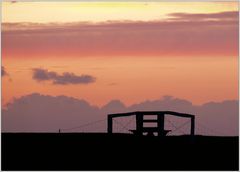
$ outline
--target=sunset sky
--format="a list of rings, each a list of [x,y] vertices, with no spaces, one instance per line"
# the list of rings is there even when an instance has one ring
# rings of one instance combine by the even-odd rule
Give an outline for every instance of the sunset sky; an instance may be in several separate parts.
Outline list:
[[[183,98],[189,100],[196,105],[211,101],[220,101],[232,99],[238,99],[238,6],[237,2],[177,2],[171,3],[161,2],[24,2],[2,2],[2,67],[2,100],[4,105],[17,97],[33,93],[38,93],[52,96],[63,95],[83,99],[94,105],[101,106],[114,99],[118,99],[128,105],[146,100],[154,100],[166,95]]]

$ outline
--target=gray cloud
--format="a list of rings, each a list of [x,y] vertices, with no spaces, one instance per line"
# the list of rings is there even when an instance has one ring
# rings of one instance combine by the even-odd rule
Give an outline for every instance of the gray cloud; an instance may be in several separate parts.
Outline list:
[[[1,69],[1,76],[3,77],[7,75],[7,74],[6,70],[4,66],[2,66]]]
[[[54,72],[39,68],[35,68],[34,70],[33,68],[33,74],[32,78],[37,81],[41,82],[42,81],[52,81],[53,84],[59,85],[76,84],[87,84],[92,83],[96,81],[96,78],[90,75],[82,75],[78,76],[73,73],[64,72],[62,75],[58,74],[55,72]]]
[[[175,98],[168,96],[158,100],[146,101],[126,107],[120,100],[112,100],[101,108],[94,106],[92,106],[86,101],[64,96],[57,96],[57,97],[46,95],[41,95],[37,93],[27,95],[16,99],[4,109],[2,111],[2,132],[43,132],[41,131],[49,132],[56,132],[60,128],[69,128],[81,125],[90,122],[105,119],[109,113],[126,112],[130,111],[149,110],[165,110],[176,111],[186,113],[190,113],[196,115],[196,134],[219,135],[238,135],[238,106],[238,100],[228,100],[220,102],[211,102],[198,106],[194,105],[189,101],[183,99]],[[106,131],[106,119],[99,126],[92,126],[83,130],[88,132],[95,131]],[[202,125],[219,133],[208,131],[206,132],[200,128]]]

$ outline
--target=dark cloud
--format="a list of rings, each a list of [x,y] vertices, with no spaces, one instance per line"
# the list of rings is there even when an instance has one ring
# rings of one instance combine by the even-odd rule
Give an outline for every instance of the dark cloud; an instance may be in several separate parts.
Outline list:
[[[187,56],[218,55],[216,56],[234,55],[238,55],[238,17],[235,11],[221,13],[205,14],[174,13],[169,16],[173,19],[162,21],[150,21],[146,22],[136,21],[126,21],[99,23],[78,23],[48,24],[26,23],[3,23],[2,40],[3,43],[2,52],[8,56],[18,56],[27,54],[32,57],[45,56],[71,56],[75,57],[98,56],[152,56],[180,56],[182,55]]]
[[[62,75],[58,74],[55,72],[49,71],[44,69],[36,68],[34,69],[33,70],[33,74],[32,78],[37,81],[41,82],[42,81],[52,81],[53,84],[61,85],[74,84],[87,84],[95,82],[96,78],[92,76],[88,75],[82,75],[78,76],[73,73],[64,72]]]
[[[4,66],[2,66],[1,69],[1,76],[3,77],[7,75],[7,74],[6,70]]]
[[[123,112],[145,110],[164,110],[177,111],[185,113],[190,113],[196,115],[196,130],[197,134],[220,135],[238,135],[238,109],[239,105],[237,100],[228,100],[220,102],[211,102],[198,106],[194,105],[189,101],[168,96],[158,100],[146,101],[128,107],[118,100],[111,101],[101,108],[92,106],[86,101],[64,96],[60,96],[54,97],[55,96],[41,95],[36,93],[29,95],[23,96],[15,100],[4,109],[2,111],[2,132],[22,132],[26,131],[31,132],[40,132],[44,131],[49,132],[56,132],[60,128],[69,128],[81,125],[86,123],[103,119],[106,119],[107,114],[119,112]],[[88,128],[83,131],[106,131],[106,120],[104,120],[98,128],[92,126]],[[202,124],[209,129],[211,129],[219,133],[208,131],[206,132],[201,129]]]

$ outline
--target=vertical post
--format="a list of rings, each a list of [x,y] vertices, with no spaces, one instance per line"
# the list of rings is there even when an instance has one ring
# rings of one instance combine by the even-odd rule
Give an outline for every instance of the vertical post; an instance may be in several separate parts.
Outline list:
[[[158,131],[158,136],[165,136],[164,124],[164,120],[165,114],[161,113],[157,114],[157,119],[158,123],[157,121],[158,125],[157,123]]]
[[[112,134],[112,116],[108,115],[108,119],[107,130],[109,134]]]
[[[137,113],[136,114],[136,134],[142,136],[143,134],[143,114]]]
[[[195,134],[195,116],[192,116],[191,119],[191,136],[194,136]]]

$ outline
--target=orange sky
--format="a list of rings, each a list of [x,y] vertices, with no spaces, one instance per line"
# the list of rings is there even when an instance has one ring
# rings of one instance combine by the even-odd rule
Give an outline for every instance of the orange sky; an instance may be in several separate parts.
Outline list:
[[[209,58],[188,59],[179,57],[163,58],[157,58],[153,57],[148,59],[143,58],[137,61],[131,58],[104,58],[92,59],[87,58],[81,59],[64,61],[66,60],[34,60],[30,62],[9,60],[8,63],[2,62],[6,65],[11,77],[3,77],[3,98],[10,99],[13,95],[18,97],[33,92],[38,92],[51,95],[65,95],[79,98],[83,98],[94,104],[101,105],[106,103],[112,99],[119,99],[128,104],[139,102],[148,99],[157,99],[165,95],[170,95],[191,100],[195,103],[200,104],[204,102],[212,100],[237,99],[237,58],[220,58],[216,60]],[[80,74],[84,73],[93,75],[97,78],[96,83],[85,85],[71,85],[67,86],[63,85],[56,86],[52,85],[48,82],[39,83],[31,79],[32,75],[31,68],[38,68],[48,69],[62,74],[65,71],[70,71],[76,74]]]
[[[113,99],[120,99],[127,105],[140,102],[149,99],[157,99],[165,95],[169,95],[190,100],[195,104],[200,104],[210,101],[218,101],[238,98],[237,59],[238,40],[236,36],[238,33],[237,18],[234,12],[238,10],[237,3],[211,2],[166,3],[161,2],[149,3],[80,3],[26,2],[16,3],[3,3],[3,22],[2,63],[8,75],[2,77],[2,85],[3,104],[7,103],[14,97],[18,97],[35,92],[51,95],[65,95],[87,100],[92,104],[100,106]],[[85,74],[96,77],[96,81],[88,84],[53,85],[50,80],[39,82],[33,79],[33,68],[39,68],[55,72],[60,75],[65,72],[73,73],[78,76]],[[171,18],[171,13],[179,13],[174,21],[165,21]],[[182,17],[182,13],[189,13],[190,15]],[[83,23],[81,22],[94,22],[95,24]],[[110,20],[115,22],[105,23]],[[32,22],[27,24],[24,22]]]

